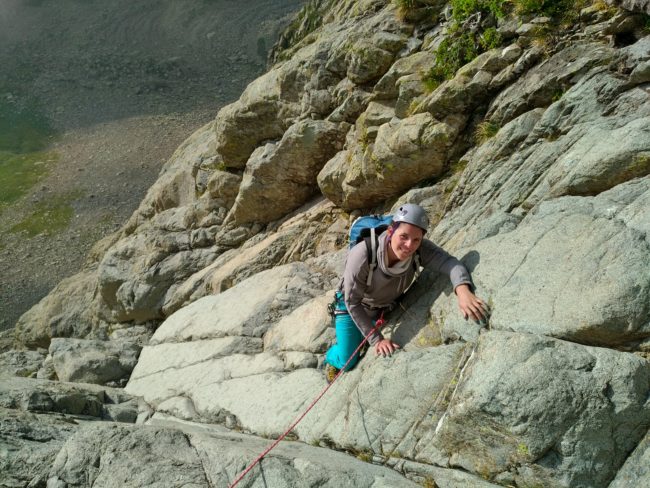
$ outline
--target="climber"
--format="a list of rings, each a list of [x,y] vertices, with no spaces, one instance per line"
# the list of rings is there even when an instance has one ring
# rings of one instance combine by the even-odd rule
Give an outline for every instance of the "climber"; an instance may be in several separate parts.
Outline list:
[[[429,220],[424,209],[418,205],[404,203],[396,212],[388,229],[379,235],[376,245],[376,265],[367,244],[362,241],[352,247],[347,257],[343,276],[332,307],[335,320],[336,343],[330,347],[325,356],[325,375],[328,382],[333,380],[365,337],[375,328],[374,324],[384,311],[390,311],[404,292],[409,288],[419,271],[420,266],[446,274],[450,279],[458,301],[458,305],[464,318],[480,322],[487,320],[488,306],[474,294],[470,274],[461,262],[424,237],[429,225]],[[390,356],[399,346],[376,330],[369,337],[368,341],[377,355]],[[358,360],[358,351],[345,370],[350,370]]]

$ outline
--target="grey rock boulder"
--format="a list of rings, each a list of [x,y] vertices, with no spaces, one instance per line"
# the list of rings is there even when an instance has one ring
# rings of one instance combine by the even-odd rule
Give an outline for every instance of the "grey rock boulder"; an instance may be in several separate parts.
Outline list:
[[[214,245],[214,236],[201,246],[192,240],[193,233],[175,225],[178,211],[171,209],[156,215],[154,220],[140,227],[137,232],[119,241],[106,253],[98,268],[99,316],[108,322],[123,322],[136,321],[141,323],[151,320],[161,319],[165,295],[172,284],[183,280],[212,262],[220,252]]]
[[[0,475],[2,485],[8,487],[44,486],[48,478],[50,469],[58,453],[68,438],[73,435],[77,428],[76,422],[59,414],[39,414],[0,407]]]
[[[349,57],[347,73],[348,78],[355,83],[361,85],[379,79],[388,69],[392,64],[394,58],[394,54],[378,46],[370,40],[359,40],[351,49],[348,55]]]
[[[481,336],[474,356],[469,362],[465,378],[461,383],[437,429],[433,440],[424,437],[421,442],[436,444],[448,455],[450,465],[491,477],[510,471],[518,485],[569,486],[599,487],[608,484],[650,425],[650,406],[647,395],[650,384],[650,363],[634,355],[601,348],[588,347],[533,335],[499,332],[491,332]]]
[[[333,301],[334,291],[313,299],[307,302],[282,319],[271,327],[264,336],[264,349],[272,351],[301,351],[319,353],[323,353],[334,340],[334,330],[331,318],[327,311],[327,305]]]
[[[57,457],[48,479],[48,487],[63,483],[67,486],[84,487],[153,486],[190,486],[194,487],[229,486],[252,459],[265,449],[269,441],[251,436],[245,436],[192,424],[182,424],[165,420],[157,420],[150,426],[132,428],[121,426],[89,426],[81,430],[67,442]],[[244,483],[253,486],[262,484],[279,488],[293,486],[314,486],[333,487],[348,486],[374,488],[394,486],[413,487],[419,486],[390,469],[365,463],[344,454],[293,442],[283,442],[246,476]]]
[[[101,384],[111,383],[116,384],[125,383],[137,362],[141,346],[129,341],[107,341],[61,338],[53,338],[49,350],[58,379],[62,381]]]
[[[377,204],[390,196],[397,195],[424,179],[440,175],[443,171],[446,160],[447,152],[458,135],[458,131],[464,122],[462,118],[450,117],[444,121],[437,120],[427,113],[422,113],[400,120],[391,121],[380,126],[374,144],[366,144],[348,140],[348,148],[338,154],[327,163],[318,175],[318,183],[322,193],[333,202],[345,209],[366,208]]]
[[[629,488],[639,486],[644,486],[650,483],[650,433],[646,433],[645,437],[627,459],[622,467],[618,472],[614,480],[610,483],[609,488]]]
[[[205,296],[223,292],[249,277],[274,266],[321,255],[339,248],[346,237],[346,230],[342,226],[343,220],[338,209],[321,197],[305,205],[275,230],[259,234],[253,239],[248,240],[237,249],[228,250],[216,258],[214,262],[197,272],[181,283],[171,287],[166,294],[163,312],[167,317],[183,306]]]
[[[301,88],[308,80],[306,74],[300,69],[299,60],[284,63],[278,68],[271,70],[251,83],[242,94],[239,100],[221,109],[217,115],[214,126],[216,136],[215,147],[220,161],[228,168],[243,168],[256,147],[263,141],[280,138],[290,124],[289,120],[299,115],[301,107],[300,102]]]
[[[647,207],[650,196],[650,180],[647,176],[616,187],[595,197],[566,197],[544,202],[518,224],[514,230],[501,232],[459,252],[459,256],[467,255],[466,263],[471,270],[479,294],[493,307],[490,324],[491,329],[521,331],[560,338],[582,343],[614,347],[649,337],[650,270],[647,258],[649,251],[647,239],[650,223]],[[470,340],[476,337],[479,327],[467,323],[458,315],[455,297],[451,294],[432,304],[431,315],[435,320],[436,336],[442,336],[442,340],[461,337]]]
[[[238,225],[253,222],[266,223],[277,219],[296,209],[311,198],[317,190],[316,177],[326,161],[342,148],[347,127],[324,121],[303,120],[291,126],[284,134],[281,140],[275,144],[269,143],[256,149],[248,160],[237,198],[225,221]]]
[[[648,174],[648,149],[647,118],[650,114],[650,105],[647,95],[637,87],[629,87],[625,81],[600,67],[580,75],[574,85],[558,100],[545,109],[538,108],[525,113],[500,128],[495,136],[466,154],[461,158],[468,163],[447,204],[450,212],[435,230],[434,239],[452,248],[466,247],[500,231],[499,223],[519,220],[543,201],[565,195],[596,195],[624,182]],[[604,148],[604,141],[616,139],[618,143]],[[589,96],[595,92],[601,93],[598,97]]]
[[[11,350],[0,354],[0,374],[8,376],[35,377],[38,371],[41,367],[45,359],[45,355],[43,351],[31,351],[27,350],[23,351]]]
[[[566,89],[577,79],[595,66],[602,66],[607,64],[612,60],[615,52],[611,49],[595,43],[590,46],[572,46],[562,50],[547,60],[539,64],[526,73],[518,83],[513,84],[504,90],[492,101],[486,117],[494,121],[499,125],[503,125],[518,116],[532,109],[549,105],[554,97]]]
[[[97,271],[88,270],[66,279],[57,285],[54,290],[22,316],[18,321],[15,328],[15,339],[18,344],[30,348],[39,347],[48,348],[52,337],[84,337],[92,331],[93,324],[97,322],[94,312],[94,296],[97,286]]]
[[[99,419],[112,418],[107,409],[108,405],[115,413],[118,408],[123,412],[123,418],[130,409],[129,417],[134,419],[137,414],[138,407],[132,396],[119,389],[89,384],[70,383],[14,377],[2,377],[0,384],[0,407],[38,413],[57,413],[73,415],[77,415]]]
[[[492,247],[495,243],[503,251],[511,242],[513,246],[505,255],[515,259],[511,266],[506,266],[509,276],[492,290],[495,309],[491,322],[493,328],[534,332],[588,343],[614,345],[650,336],[649,308],[650,298],[650,274],[647,257],[650,250],[646,239],[650,220],[641,203],[648,200],[650,179],[646,178],[638,184],[623,185],[586,201],[573,198],[559,199],[542,205],[537,213],[529,216],[515,232],[491,239],[481,244]],[[571,289],[582,290],[581,299],[576,301],[566,292]],[[493,248],[478,246],[479,252],[486,257],[491,255]],[[499,272],[491,265],[491,277],[497,278]],[[629,221],[617,215],[621,214],[632,217]],[[516,253],[515,248],[524,249],[524,254]],[[525,297],[535,297],[535,305]],[[526,241],[533,245],[526,251]],[[559,267],[545,263],[562,263]],[[585,289],[580,284],[589,283]]]

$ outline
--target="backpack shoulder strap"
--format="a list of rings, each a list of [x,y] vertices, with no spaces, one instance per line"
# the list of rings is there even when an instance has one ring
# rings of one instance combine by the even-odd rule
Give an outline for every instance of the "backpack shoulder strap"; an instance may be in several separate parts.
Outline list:
[[[369,265],[368,276],[365,284],[369,287],[372,282],[373,273],[377,266],[377,252],[378,238],[374,228],[370,228],[370,237],[363,238],[365,243],[368,256],[368,261]]]
[[[423,269],[422,265],[421,264],[420,249],[418,249],[415,253],[414,259],[413,262],[415,270],[415,272],[413,282],[415,282],[419,277]]]

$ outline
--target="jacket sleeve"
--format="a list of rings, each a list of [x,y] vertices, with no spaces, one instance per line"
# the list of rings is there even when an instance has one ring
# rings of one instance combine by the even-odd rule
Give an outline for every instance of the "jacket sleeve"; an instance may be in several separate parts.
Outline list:
[[[344,272],[343,283],[344,299],[346,307],[353,321],[364,337],[374,328],[373,320],[368,314],[362,304],[362,300],[367,287],[366,282],[369,270],[369,266],[366,247],[365,243],[361,242],[351,249],[347,258]],[[377,330],[376,331],[369,338],[369,342],[372,346],[384,338]]]
[[[425,240],[422,245],[421,256],[421,265],[427,269],[431,269],[444,274],[448,276],[452,284],[454,291],[460,284],[468,284],[473,291],[474,287],[470,275],[467,269],[459,260],[431,242],[432,241]]]

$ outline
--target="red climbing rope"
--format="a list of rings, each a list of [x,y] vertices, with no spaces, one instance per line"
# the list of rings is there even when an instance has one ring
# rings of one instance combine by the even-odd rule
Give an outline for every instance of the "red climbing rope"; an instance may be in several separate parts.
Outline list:
[[[385,323],[382,312],[373,329],[367,334],[335,377],[318,395],[309,406],[288,428],[285,432],[281,435],[261,454],[239,475],[229,487],[230,488],[234,488],[254,466],[260,462],[264,457],[284,439],[308,413],[324,395],[328,390],[341,375],[357,353],[367,341],[369,337]]]

